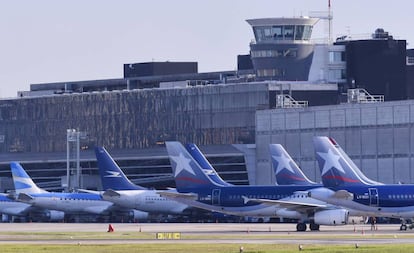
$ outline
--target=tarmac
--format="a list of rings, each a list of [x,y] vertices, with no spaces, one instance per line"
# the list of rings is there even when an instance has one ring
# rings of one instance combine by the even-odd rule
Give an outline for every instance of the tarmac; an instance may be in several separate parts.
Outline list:
[[[371,225],[360,224],[330,227],[322,225],[320,231],[296,232],[296,224],[256,223],[138,223],[114,223],[110,224],[104,223],[0,223],[0,244],[119,244],[169,243],[204,243],[265,244],[332,244],[336,245],[349,244],[414,244],[414,230],[399,231],[400,224],[379,224],[371,231]],[[157,233],[163,233],[167,234],[178,233],[181,238],[173,240],[163,240],[157,239]],[[71,239],[72,237],[52,239],[47,237],[56,234],[61,235],[67,233],[76,237],[76,233],[83,234],[82,238]],[[110,225],[118,236],[111,238],[97,238],[97,234],[106,234]],[[139,233],[148,234],[151,239],[141,239],[132,237]],[[35,238],[26,234],[34,235],[38,234],[47,236]],[[89,231],[92,235],[90,239],[86,235]],[[121,235],[130,235],[123,239]]]

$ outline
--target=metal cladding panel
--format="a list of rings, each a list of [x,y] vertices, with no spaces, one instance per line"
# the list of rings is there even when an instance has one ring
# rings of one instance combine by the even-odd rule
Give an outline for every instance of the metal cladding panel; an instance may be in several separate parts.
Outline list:
[[[382,158],[378,159],[378,181],[381,182],[389,184],[394,183],[395,173],[396,172],[392,169],[394,168],[393,159],[391,158]]]
[[[377,139],[377,145],[378,149],[377,150],[377,154],[378,156],[389,155],[393,154],[394,150],[394,142],[393,129],[391,128],[387,128],[383,129],[378,129],[377,132],[376,141]]]
[[[333,127],[343,127],[345,124],[345,110],[332,110],[330,113],[330,122],[331,120],[330,126]]]
[[[410,106],[406,106],[400,105],[402,106],[394,106],[393,109],[394,109],[393,116],[394,116],[393,123],[396,124],[405,124],[410,122]]]
[[[299,120],[300,120],[299,116],[299,112],[295,111],[296,112],[293,112],[286,114],[286,129],[300,129],[300,127]]]
[[[316,182],[321,182],[320,171],[318,164],[314,161],[300,161],[298,164],[298,165],[302,170],[307,177],[312,180]]]
[[[377,166],[378,168],[378,163],[377,159],[363,159],[361,168],[363,172],[368,178],[378,181],[380,181],[378,176],[379,172]]]
[[[270,131],[271,129],[271,114],[266,112],[261,112],[256,114],[256,130],[257,132],[266,131]]]
[[[412,155],[414,151],[414,113],[414,100],[366,104],[344,104],[333,106],[326,106],[310,107],[304,110],[281,110],[271,115],[272,118],[283,118],[282,112],[286,113],[286,129],[280,129],[269,133],[272,140],[286,141],[285,145],[291,156],[295,158],[299,164],[315,160],[313,147],[311,142],[314,135],[329,136],[333,137],[367,176],[375,180],[385,180],[389,183],[399,183],[400,177],[407,178],[406,183],[414,183],[414,177],[412,169],[414,162]],[[311,128],[306,122],[310,123],[310,114],[314,114],[315,121],[315,127]],[[403,176],[397,176],[399,168]],[[296,121],[300,121],[297,129]],[[296,136],[300,136],[299,144]],[[255,144],[259,146],[260,142]]]
[[[287,151],[291,154],[300,154],[300,148],[301,142],[300,135],[296,133],[287,133],[286,136],[286,142],[285,147]]]
[[[394,166],[393,166],[395,173],[395,177],[393,181],[393,183],[410,183],[411,174],[410,167],[411,169],[410,163],[410,159],[408,158],[395,158],[394,161]]]
[[[286,147],[285,136],[286,135],[276,135],[274,134],[270,136],[271,140],[269,141],[273,144],[280,144],[285,147]]]
[[[361,124],[361,109],[359,108],[349,108],[345,110],[346,116],[346,118],[345,123],[347,127],[354,126],[360,126]]]
[[[410,164],[409,169],[410,167],[410,178],[407,180],[410,180],[405,182],[410,183],[414,182],[414,170],[413,172],[411,168],[413,168],[414,164],[414,158],[410,158],[409,160]]]
[[[361,125],[365,126],[369,126],[376,125],[377,123],[377,116],[376,107],[361,107],[361,115],[363,115],[361,122]]]
[[[284,113],[272,113],[270,114],[271,124],[271,129],[272,131],[276,131],[285,130],[286,128],[286,120],[285,118],[286,114]]]
[[[377,153],[377,140],[376,129],[362,129],[361,132],[361,139],[362,155],[366,155],[375,156]]]
[[[300,146],[301,156],[307,157],[311,157],[314,156],[314,149],[312,139],[314,135],[314,133],[312,132],[303,132],[300,134],[301,138]]]
[[[393,107],[389,106],[385,106],[387,107],[377,107],[377,121],[379,125],[392,124],[393,124],[394,115],[393,114]]]
[[[269,169],[270,163],[267,161],[260,161],[257,163],[256,172],[256,180],[255,184],[262,185],[270,185],[275,184],[275,178],[271,169]]]
[[[327,136],[333,137],[341,146],[344,150],[346,147],[346,137],[345,133],[342,129],[338,129],[334,128],[330,130],[330,134]]]
[[[301,129],[313,129],[315,126],[315,116],[313,111],[302,111],[304,112],[300,112],[300,121]]]
[[[361,141],[362,143],[361,136],[361,130],[352,128],[347,130],[345,133],[345,143],[342,143],[341,146],[349,156],[360,156],[362,150],[361,149]]]
[[[320,111],[316,111],[315,114],[315,127],[318,128],[329,128],[330,126],[330,111],[328,110],[322,110]]]

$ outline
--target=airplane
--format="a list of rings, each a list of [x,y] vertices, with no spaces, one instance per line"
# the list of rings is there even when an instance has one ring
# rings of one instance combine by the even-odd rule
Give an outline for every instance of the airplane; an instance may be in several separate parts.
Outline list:
[[[279,185],[318,185],[306,177],[306,176],[296,163],[287,152],[282,145],[278,144],[269,144],[269,148],[271,157],[272,164],[275,176],[276,182]]]
[[[308,192],[308,196],[328,203],[346,208],[350,208],[365,214],[366,216],[379,217],[399,218],[403,220],[400,230],[407,230],[405,219],[409,219],[414,217],[414,185],[404,184],[406,185],[390,184],[369,184],[354,171],[352,166],[342,157],[336,147],[338,145],[333,140],[325,136],[318,136],[313,139],[315,149],[316,157],[318,161],[323,184],[327,188],[318,188],[312,189]]]
[[[200,166],[206,174],[207,175],[209,176],[212,181],[220,185],[225,186],[233,186],[233,184],[231,184],[225,181],[221,178],[213,167],[204,155],[199,149],[196,144],[192,143],[189,143],[184,146],[189,153],[195,160]]]
[[[24,203],[16,201],[8,194],[0,194],[0,213],[12,216],[27,217],[31,220],[40,221],[60,221],[64,219],[64,213],[60,211],[53,210],[49,210],[40,208],[33,207],[29,204]]]
[[[189,206],[169,199],[159,195],[159,191],[147,189],[132,183],[122,171],[104,147],[96,147],[95,152],[97,160],[99,173],[101,178],[104,191],[102,195],[103,199],[125,208],[130,208],[142,211],[159,214],[183,214],[183,212],[189,208]]]
[[[170,192],[161,193],[161,195],[169,197],[186,204],[207,210],[240,216],[259,217],[280,217],[298,219],[297,231],[305,231],[307,227],[306,223],[310,223],[310,230],[319,230],[319,225],[342,225],[347,223],[349,212],[345,209],[334,208],[322,202],[309,198],[306,191],[315,187],[310,185],[288,186],[224,186],[217,183],[207,176],[201,167],[196,161],[188,152],[180,142],[165,142],[172,167],[178,193]]]
[[[60,211],[66,214],[84,214],[109,215],[113,214],[124,215],[136,219],[147,219],[148,213],[135,210],[124,210],[117,207],[111,202],[103,200],[99,194],[87,193],[69,193],[49,192],[38,187],[29,176],[20,164],[16,162],[12,162],[10,165],[17,198],[16,200],[25,203],[29,204],[34,207]]]

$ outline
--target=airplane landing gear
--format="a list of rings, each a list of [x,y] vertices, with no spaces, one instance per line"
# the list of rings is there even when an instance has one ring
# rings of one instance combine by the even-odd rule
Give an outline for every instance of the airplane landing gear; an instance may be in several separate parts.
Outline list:
[[[296,227],[297,231],[300,232],[306,231],[307,227],[306,223],[298,223]]]
[[[320,227],[320,225],[313,223],[311,223],[310,226],[310,230],[313,231],[319,231]]]

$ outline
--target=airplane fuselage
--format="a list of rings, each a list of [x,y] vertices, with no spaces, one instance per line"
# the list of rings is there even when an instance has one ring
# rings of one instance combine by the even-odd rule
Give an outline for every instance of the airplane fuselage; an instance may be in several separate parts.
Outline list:
[[[311,195],[312,197],[332,204],[341,206],[345,208],[351,208],[363,212],[372,216],[383,217],[387,217],[410,218],[414,217],[414,185],[374,185],[370,186],[351,186],[336,188],[333,191],[326,188],[320,188],[316,190],[311,190]],[[333,196],[335,192],[342,190],[353,194],[347,200]]]
[[[25,202],[33,205],[33,206],[62,211],[66,213],[82,213],[103,214],[109,211],[113,204],[113,203],[103,200],[100,196],[96,194],[82,193],[41,193],[39,194],[31,194],[32,200]]]
[[[126,208],[135,209],[143,211],[152,213],[175,214],[180,214],[189,207],[184,204],[169,199],[161,196],[154,190],[119,190],[115,191],[120,195],[118,196],[113,196],[103,195],[103,199],[111,202],[119,206]]]
[[[241,186],[221,187],[219,186],[215,188],[196,188],[189,191],[197,194],[197,201],[185,200],[179,200],[192,206],[215,211],[234,215],[262,217],[274,217],[303,218],[303,213],[282,206],[259,203],[252,201],[246,201],[246,198],[251,199],[287,200],[303,203],[322,203],[320,201],[310,198],[305,194],[294,194],[298,191],[306,191],[315,187],[312,186]]]

